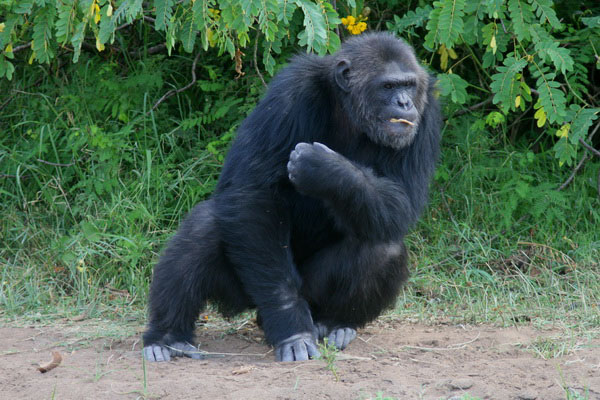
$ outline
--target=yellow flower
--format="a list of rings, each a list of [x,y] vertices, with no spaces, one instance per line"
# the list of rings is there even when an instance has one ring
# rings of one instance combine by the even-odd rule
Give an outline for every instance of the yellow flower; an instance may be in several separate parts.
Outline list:
[[[348,19],[346,18],[342,18],[341,21],[344,26],[348,25]],[[3,25],[5,24],[1,24],[0,26],[3,30]],[[0,30],[1,33],[3,31],[1,30]]]
[[[363,15],[359,16],[358,21],[353,15],[349,15],[346,17],[341,19],[342,23],[351,34],[357,35],[366,30],[367,26],[365,22],[362,22],[367,19]]]

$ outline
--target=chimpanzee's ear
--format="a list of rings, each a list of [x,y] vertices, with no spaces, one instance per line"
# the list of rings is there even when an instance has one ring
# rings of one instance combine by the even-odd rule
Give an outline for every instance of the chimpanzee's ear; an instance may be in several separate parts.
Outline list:
[[[346,92],[350,92],[350,88],[348,74],[350,70],[350,66],[351,64],[349,60],[343,59],[336,64],[335,69],[335,80],[339,88]]]

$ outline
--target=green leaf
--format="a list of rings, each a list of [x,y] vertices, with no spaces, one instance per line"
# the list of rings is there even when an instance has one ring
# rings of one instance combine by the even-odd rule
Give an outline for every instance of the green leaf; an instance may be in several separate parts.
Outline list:
[[[4,49],[7,44],[11,42],[11,36],[13,32],[17,26],[23,24],[23,17],[21,16],[11,15],[7,20],[2,22],[5,24],[3,31],[4,32],[0,32],[0,49]]]
[[[189,53],[193,51],[198,31],[195,24],[193,12],[187,13],[187,17],[184,21],[179,32],[179,39],[181,40],[184,50]]]
[[[439,17],[439,28],[440,42],[450,49],[458,42],[460,36],[463,32],[464,28],[464,23],[463,19],[464,15],[465,0],[442,0],[441,9]]]
[[[534,6],[536,10],[535,12],[539,19],[541,24],[545,24],[547,22],[555,29],[561,29],[561,24],[559,20],[556,15],[556,12],[552,9],[553,1],[551,0],[528,0]]]
[[[387,25],[388,29],[395,32],[400,35],[408,29],[418,27],[423,27],[428,19],[430,14],[432,10],[432,6],[426,5],[423,7],[418,7],[413,10],[409,10],[405,15],[401,17],[394,15],[394,22],[388,22]]]
[[[497,19],[503,19],[505,14],[504,6],[505,0],[487,0],[485,2],[487,6],[488,17],[490,18]]]
[[[263,55],[263,63],[265,67],[265,68],[270,75],[273,75],[275,66],[276,64],[274,59],[267,47],[264,52]]]
[[[595,16],[597,17],[587,17],[581,18],[581,21],[587,26],[591,28],[599,28],[600,26],[600,16]]]
[[[56,28],[56,38],[59,43],[64,44],[69,40],[69,37],[74,30],[75,20],[77,12],[76,3],[72,0],[64,0],[58,7],[58,17],[55,24]]]
[[[294,11],[298,8],[294,0],[278,0],[278,12],[276,15],[278,21],[283,21],[287,25],[291,21]]]
[[[566,99],[564,94],[560,89],[560,84],[554,80],[557,74],[549,67],[543,67],[541,68],[534,64],[530,68],[533,77],[538,79],[536,81],[536,86],[539,93],[539,100],[547,115],[548,121],[552,123],[555,122],[562,123],[566,114]]]
[[[33,31],[32,38],[34,42],[33,49],[36,55],[36,59],[41,63],[49,63],[54,56],[53,43],[51,42],[52,36],[52,30],[54,26],[54,21],[56,13],[56,8],[53,6],[48,6],[38,10],[34,19]]]
[[[101,15],[102,17],[99,24],[98,40],[103,44],[108,42],[111,37],[114,33],[116,28],[115,23],[116,16],[114,13],[111,17],[107,16],[108,4],[103,6],[101,10]]]
[[[81,51],[82,44],[84,40],[86,27],[88,25],[83,21],[78,23],[71,39],[71,43],[74,49],[73,60],[74,63],[78,62],[78,59],[80,55]]]
[[[209,25],[210,19],[208,15],[208,7],[213,8],[211,7],[215,4],[211,1],[198,0],[194,2],[192,9],[193,19],[196,25],[196,28],[201,32],[202,48],[206,51],[209,47],[209,41],[208,34],[210,27]]]
[[[6,58],[3,54],[0,54],[0,78],[5,77],[9,80],[12,80],[13,74],[15,69],[13,64],[9,61]]]
[[[33,5],[33,1],[31,0],[18,0],[20,1],[15,1],[15,7],[13,11],[18,14],[30,14],[32,10]]]
[[[438,83],[442,96],[450,96],[451,100],[455,103],[461,105],[466,103],[467,99],[467,93],[466,89],[468,85],[466,81],[459,76],[455,74],[439,74],[438,77]]]
[[[523,0],[508,0],[508,9],[517,39],[521,41],[530,39],[529,26],[534,16],[530,5]]]
[[[568,71],[572,71],[574,67],[574,62],[569,49],[563,47],[559,47],[559,42],[554,37],[538,24],[534,24],[529,27],[535,49],[538,53],[539,57],[546,62],[552,62],[556,68],[560,70],[564,74]]]
[[[322,48],[326,51],[327,31],[327,27],[323,15],[319,6],[308,0],[296,0],[297,6],[302,9],[304,16],[303,24],[305,29],[298,34],[299,44],[307,47],[307,51],[314,49],[319,53],[322,52],[318,50]]]
[[[428,32],[425,37],[425,47],[432,51],[435,49],[440,42],[440,26],[439,19],[441,11],[441,2],[437,1],[433,3],[434,8],[431,11],[429,15],[429,19],[427,23],[426,28]]]
[[[500,66],[496,69],[500,71],[492,76],[491,90],[495,93],[493,100],[493,103],[498,105],[505,113],[514,108],[514,99],[519,93],[519,79],[517,79],[517,74],[519,74],[527,64],[526,60],[513,57],[509,57],[504,60],[504,66]]]
[[[567,113],[567,120],[571,122],[571,126],[569,139],[572,144],[577,144],[580,139],[586,139],[590,128],[595,120],[599,117],[600,112],[600,108],[583,108],[576,104],[572,104]]]
[[[555,157],[559,159],[559,165],[564,165],[565,163],[570,166],[577,154],[575,148],[569,143],[568,139],[563,137],[554,145]]]
[[[544,46],[540,48],[539,53],[540,57],[551,60],[556,68],[561,70],[564,75],[568,71],[572,71],[573,69],[574,62],[570,54],[570,50],[566,48],[560,47],[558,42],[544,42]]]
[[[492,111],[486,116],[485,120],[485,124],[494,128],[495,128],[499,125],[505,122],[506,118],[503,114],[497,111]]]
[[[175,3],[175,0],[155,0],[154,3],[156,11],[155,29],[158,31],[162,30],[166,30],[167,26],[168,26],[173,15],[173,7]]]
[[[128,22],[130,23],[138,17],[143,11],[143,0],[127,0],[118,8],[126,7],[126,17]],[[119,9],[118,11],[114,14],[119,14]]]

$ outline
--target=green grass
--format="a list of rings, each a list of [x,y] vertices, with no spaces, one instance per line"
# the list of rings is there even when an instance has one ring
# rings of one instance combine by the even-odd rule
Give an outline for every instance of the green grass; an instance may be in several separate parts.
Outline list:
[[[0,91],[21,90],[0,115],[0,318],[6,321],[51,323],[57,318],[81,316],[122,320],[122,316],[142,324],[151,271],[161,249],[187,211],[213,190],[232,131],[255,102],[260,90],[256,80],[226,81],[213,72],[225,66],[205,66],[198,78],[213,83],[178,96],[148,114],[153,99],[164,93],[163,80],[186,82],[187,73],[178,70],[177,60],[149,59],[123,73],[117,65],[92,59],[67,67],[65,76],[43,72],[15,77],[15,85],[2,81]],[[453,119],[444,131],[443,155],[431,191],[431,205],[408,239],[412,275],[391,316],[418,322],[486,323],[501,326],[532,324],[541,329],[563,329],[571,335],[595,335],[600,325],[600,200],[594,192],[599,161],[591,159],[565,191],[555,191],[571,172],[567,166],[560,167],[542,140],[532,149],[520,143],[503,143],[501,134],[485,127],[476,115]],[[562,339],[557,343],[535,343],[531,350],[546,358],[563,354],[570,341]],[[220,110],[229,110],[218,118],[207,118]],[[243,103],[227,109],[239,97],[245,98]]]

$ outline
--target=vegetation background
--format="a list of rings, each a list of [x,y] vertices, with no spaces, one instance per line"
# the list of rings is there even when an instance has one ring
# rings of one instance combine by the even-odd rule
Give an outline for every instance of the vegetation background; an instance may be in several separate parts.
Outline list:
[[[565,337],[572,335],[597,336],[600,332],[600,103],[600,5],[597,1],[523,0],[357,1],[287,0],[0,0],[0,317],[6,321],[50,321],[58,317],[125,318],[143,323],[145,303],[153,266],[162,247],[191,207],[211,194],[236,127],[258,102],[271,76],[298,50],[326,54],[336,51],[344,37],[375,30],[389,30],[413,45],[425,66],[437,77],[445,115],[443,152],[431,191],[431,206],[408,239],[413,274],[392,314],[409,320],[563,327],[569,335],[542,344],[551,355],[568,350]]]

